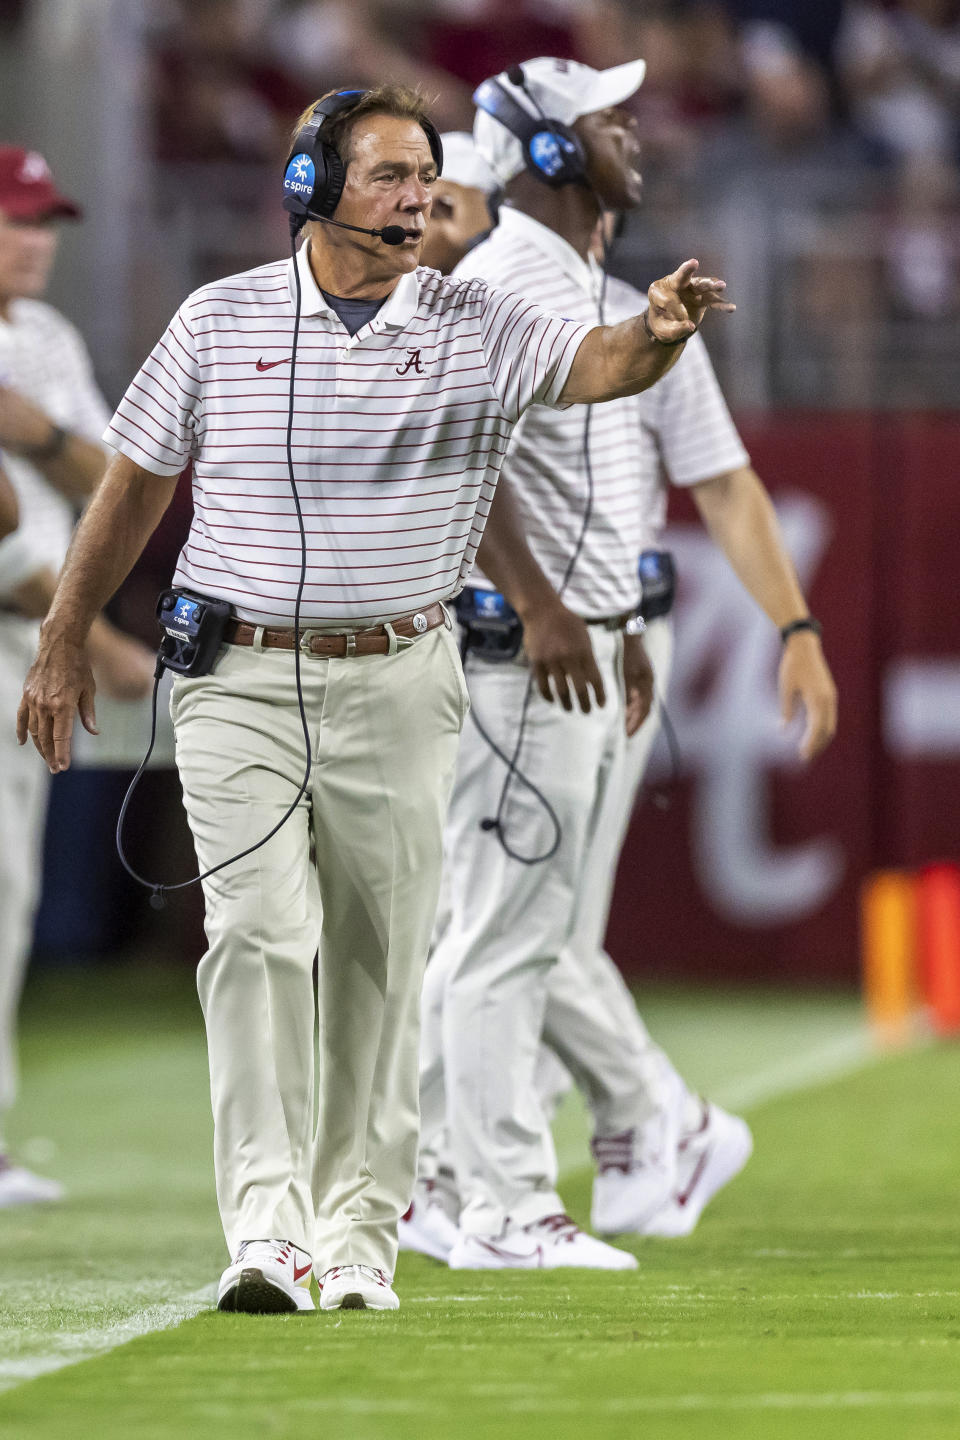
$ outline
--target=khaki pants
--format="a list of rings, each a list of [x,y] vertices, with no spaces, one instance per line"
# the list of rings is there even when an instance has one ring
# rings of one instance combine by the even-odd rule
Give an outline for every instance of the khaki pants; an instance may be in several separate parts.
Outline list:
[[[217,1194],[230,1254],[244,1239],[285,1238],[312,1253],[318,1273],[336,1264],[363,1263],[393,1274],[398,1219],[409,1203],[416,1166],[418,998],[439,885],[442,828],[468,696],[452,634],[441,626],[394,655],[329,660],[303,655],[301,673],[313,760],[310,788],[296,812],[266,845],[204,882],[208,950],[199,967],[198,986],[208,1034]],[[291,652],[227,646],[211,675],[175,681],[171,704],[185,803],[202,870],[260,840],[281,818],[303,780],[304,748]],[[315,1028],[319,1011],[319,1067],[315,1076]],[[318,985],[314,991],[313,961],[319,950]]]
[[[518,767],[548,796],[562,827],[562,840],[553,858],[530,866],[508,857],[492,831],[482,829],[481,819],[495,814],[505,771],[472,724],[465,729],[444,839],[449,910],[430,963],[421,1087],[425,1137],[435,1136],[446,1121],[450,1155],[463,1201],[460,1224],[468,1233],[498,1233],[507,1219],[524,1225],[563,1208],[556,1191],[556,1160],[548,1122],[534,1082],[553,970],[576,930],[581,873],[590,853],[599,812],[625,745],[620,636],[598,628],[591,636],[607,694],[606,708],[572,713],[533,697]],[[492,663],[468,660],[469,686],[479,720],[507,753],[513,750],[529,672],[523,662]],[[548,850],[554,831],[532,792],[517,780],[511,788],[504,823],[512,848],[529,857]]]
[[[462,745],[446,837],[444,892],[422,1003],[421,1098],[423,1117],[422,1173],[429,1178],[446,1165],[454,1170],[464,1203],[463,1227],[495,1232],[507,1217],[524,1224],[558,1209],[556,1161],[546,1121],[574,1078],[589,1102],[598,1135],[648,1127],[657,1134],[676,1103],[677,1076],[664,1054],[652,1041],[619,970],[603,946],[617,862],[659,723],[659,699],[668,684],[672,646],[671,624],[659,619],[648,627],[647,647],[657,680],[657,706],[636,736],[625,740],[619,671],[620,638],[601,631],[591,634],[608,694],[607,707],[588,716],[533,702],[522,767],[562,814],[564,842],[554,859],[528,869],[505,859],[494,837],[480,828],[480,817],[494,812],[503,773],[469,724]],[[468,663],[468,683],[480,717],[507,749],[519,715],[522,667]],[[538,819],[541,847],[550,837],[538,808],[518,786],[513,803]],[[507,1012],[498,997],[506,985],[512,987]],[[504,934],[502,916],[512,917]]]

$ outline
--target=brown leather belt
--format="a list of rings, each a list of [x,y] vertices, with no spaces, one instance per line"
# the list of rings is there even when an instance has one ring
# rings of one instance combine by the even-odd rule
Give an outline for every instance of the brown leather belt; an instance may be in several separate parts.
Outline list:
[[[335,658],[370,655],[386,655],[407,647],[427,632],[449,622],[442,603],[436,602],[423,610],[376,627],[355,631],[331,632],[302,627],[300,633],[300,650],[318,657]],[[230,644],[289,650],[294,650],[294,628],[275,629],[260,627],[236,619],[228,621],[223,638]]]

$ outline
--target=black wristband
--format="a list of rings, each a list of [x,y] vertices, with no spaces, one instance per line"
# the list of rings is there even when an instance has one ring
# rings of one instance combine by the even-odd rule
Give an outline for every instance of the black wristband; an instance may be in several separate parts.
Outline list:
[[[699,326],[695,327],[694,331],[689,335],[683,336],[672,341],[666,341],[659,338],[652,330],[649,323],[648,314],[648,309],[642,312],[642,322],[646,333],[653,342],[665,348],[672,348],[685,343],[697,333]]]
[[[69,433],[65,428],[53,424],[49,438],[40,445],[21,447],[21,453],[23,457],[32,462],[53,460],[58,457],[64,448],[69,438]]]
[[[793,634],[803,631],[811,631],[819,638],[822,634],[822,625],[812,616],[808,615],[791,622],[780,628],[781,641],[785,644]]]

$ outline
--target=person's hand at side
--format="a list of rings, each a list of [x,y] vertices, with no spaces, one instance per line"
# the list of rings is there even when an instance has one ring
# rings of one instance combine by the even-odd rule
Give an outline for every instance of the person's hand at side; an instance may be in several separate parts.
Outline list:
[[[77,713],[85,729],[92,734],[97,734],[94,698],[96,686],[84,643],[65,634],[50,638],[42,633],[37,656],[27,675],[17,718],[17,737],[20,744],[24,745],[29,737],[53,774],[69,769],[74,718]]]
[[[785,645],[779,668],[778,686],[783,724],[788,725],[797,713],[798,706],[802,706],[805,716],[805,727],[798,749],[801,760],[810,761],[823,751],[834,737],[837,723],[837,690],[822,650],[818,636],[811,631],[798,631],[789,637]]]
[[[152,688],[156,663],[156,653],[136,639],[123,633],[100,615],[93,623],[87,641],[87,651],[98,686],[109,698],[124,701],[136,701],[148,696]]]
[[[572,687],[583,713],[589,713],[591,706],[591,690],[596,704],[602,708],[606,699],[603,681],[597,666],[587,625],[555,596],[521,612],[524,634],[524,649],[539,692],[545,700],[553,702],[554,694],[566,711],[573,710]]]
[[[625,693],[625,727],[628,738],[636,734],[648,716],[652,707],[654,692],[654,672],[642,636],[638,634],[623,636],[623,674]]]

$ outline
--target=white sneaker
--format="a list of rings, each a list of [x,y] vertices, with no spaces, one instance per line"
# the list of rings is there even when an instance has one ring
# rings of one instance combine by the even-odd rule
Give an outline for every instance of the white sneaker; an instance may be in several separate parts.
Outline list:
[[[746,1122],[711,1103],[702,1102],[702,1117],[698,1128],[682,1134],[677,1151],[677,1184],[673,1197],[645,1227],[644,1234],[671,1238],[689,1235],[695,1227],[705,1207],[717,1192],[738,1174],[750,1157],[753,1147],[752,1135]]]
[[[644,1154],[638,1153],[637,1131],[628,1130],[616,1135],[594,1137],[591,1147],[598,1167],[592,1190],[591,1226],[598,1234],[608,1236],[627,1233],[644,1233],[646,1225],[672,1198],[675,1190],[677,1149],[675,1137],[668,1149],[653,1153],[648,1148]]]
[[[23,1167],[15,1165],[0,1153],[0,1208],[55,1202],[64,1198],[65,1190],[59,1182],[40,1176]]]
[[[401,1219],[398,1229],[399,1247],[401,1251],[418,1252],[445,1263],[459,1235],[458,1228],[446,1211],[434,1180],[417,1180],[411,1205]]]
[[[347,1265],[333,1267],[325,1272],[319,1281],[321,1310],[350,1309],[395,1310],[399,1308],[399,1298],[392,1288],[390,1280],[382,1270],[366,1265]]]
[[[453,1269],[556,1268],[583,1268],[613,1270],[637,1269],[637,1257],[606,1244],[585,1233],[565,1214],[555,1214],[522,1227],[506,1227],[501,1235],[484,1236],[461,1233],[450,1254],[448,1265]]]
[[[218,1309],[222,1311],[261,1314],[274,1314],[316,1310],[309,1288],[312,1271],[311,1257],[290,1242],[275,1240],[244,1241],[239,1247],[233,1263],[223,1272],[218,1289]]]

